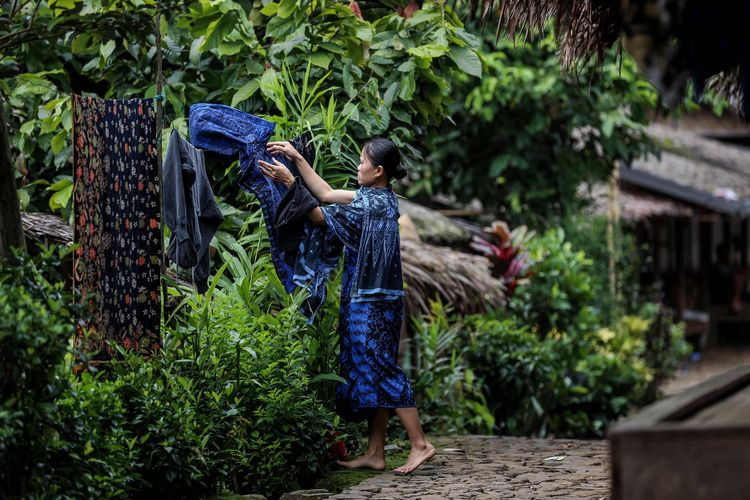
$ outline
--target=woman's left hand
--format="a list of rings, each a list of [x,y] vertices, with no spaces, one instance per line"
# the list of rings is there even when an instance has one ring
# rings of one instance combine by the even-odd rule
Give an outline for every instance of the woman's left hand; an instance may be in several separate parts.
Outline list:
[[[289,187],[296,181],[294,177],[287,167],[277,160],[273,159],[274,164],[271,164],[262,160],[258,160],[260,167],[262,173],[272,180],[283,184]]]

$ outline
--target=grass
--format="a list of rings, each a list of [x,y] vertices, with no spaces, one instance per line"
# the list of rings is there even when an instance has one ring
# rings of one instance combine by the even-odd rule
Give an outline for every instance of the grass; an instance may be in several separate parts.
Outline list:
[[[367,469],[354,469],[350,470],[343,469],[331,471],[323,478],[317,482],[315,488],[323,488],[334,494],[339,493],[346,489],[357,485],[366,480],[382,474],[382,472],[375,471]],[[399,453],[386,455],[386,470],[391,470],[404,464],[408,457],[409,449],[402,449]]]

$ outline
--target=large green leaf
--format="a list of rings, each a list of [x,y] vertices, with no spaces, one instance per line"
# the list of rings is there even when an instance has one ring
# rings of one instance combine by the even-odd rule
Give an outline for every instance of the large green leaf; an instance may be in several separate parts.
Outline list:
[[[428,44],[407,49],[408,53],[416,57],[433,58],[439,57],[448,53],[449,47],[445,45],[439,44]]]
[[[482,76],[482,64],[480,58],[474,50],[463,47],[452,47],[449,53],[449,57],[454,61],[458,68],[473,76],[480,77]]]
[[[260,87],[260,82],[257,78],[246,83],[239,88],[232,98],[231,105],[232,107],[236,107],[240,103],[246,100],[254,94]]]

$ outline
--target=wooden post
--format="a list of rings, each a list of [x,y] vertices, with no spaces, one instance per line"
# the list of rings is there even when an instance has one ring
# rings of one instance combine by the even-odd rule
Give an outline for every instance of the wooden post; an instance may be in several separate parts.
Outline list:
[[[26,250],[24,234],[20,214],[20,207],[10,149],[10,142],[8,130],[5,120],[3,100],[0,96],[0,255],[8,255],[12,247]]]
[[[161,1],[158,0],[155,23],[156,63],[156,90],[157,94],[156,105],[156,135],[157,165],[159,181],[159,210],[160,216],[158,219],[159,223],[161,256],[160,265],[161,312],[163,318],[164,316],[164,309],[167,298],[166,287],[164,279],[166,272],[166,258],[164,244],[164,239],[165,233],[163,219],[164,219],[162,158],[162,126],[163,106],[162,102],[163,98],[163,82],[162,59],[160,26],[161,16]]]
[[[619,287],[617,282],[616,267],[618,259],[618,250],[619,246],[616,241],[616,232],[619,225],[620,214],[619,197],[619,163],[615,161],[609,178],[608,187],[608,206],[607,229],[607,244],[609,261],[608,268],[610,294],[615,298],[615,302],[619,304]]]

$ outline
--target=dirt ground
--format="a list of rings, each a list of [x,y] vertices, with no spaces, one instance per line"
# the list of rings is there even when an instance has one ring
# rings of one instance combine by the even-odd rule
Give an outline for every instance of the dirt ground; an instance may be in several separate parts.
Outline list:
[[[662,386],[662,390],[665,395],[673,395],[736,366],[743,364],[750,363],[750,342],[744,344],[726,345],[710,349],[702,355],[700,360],[688,362],[676,372],[672,379]]]

